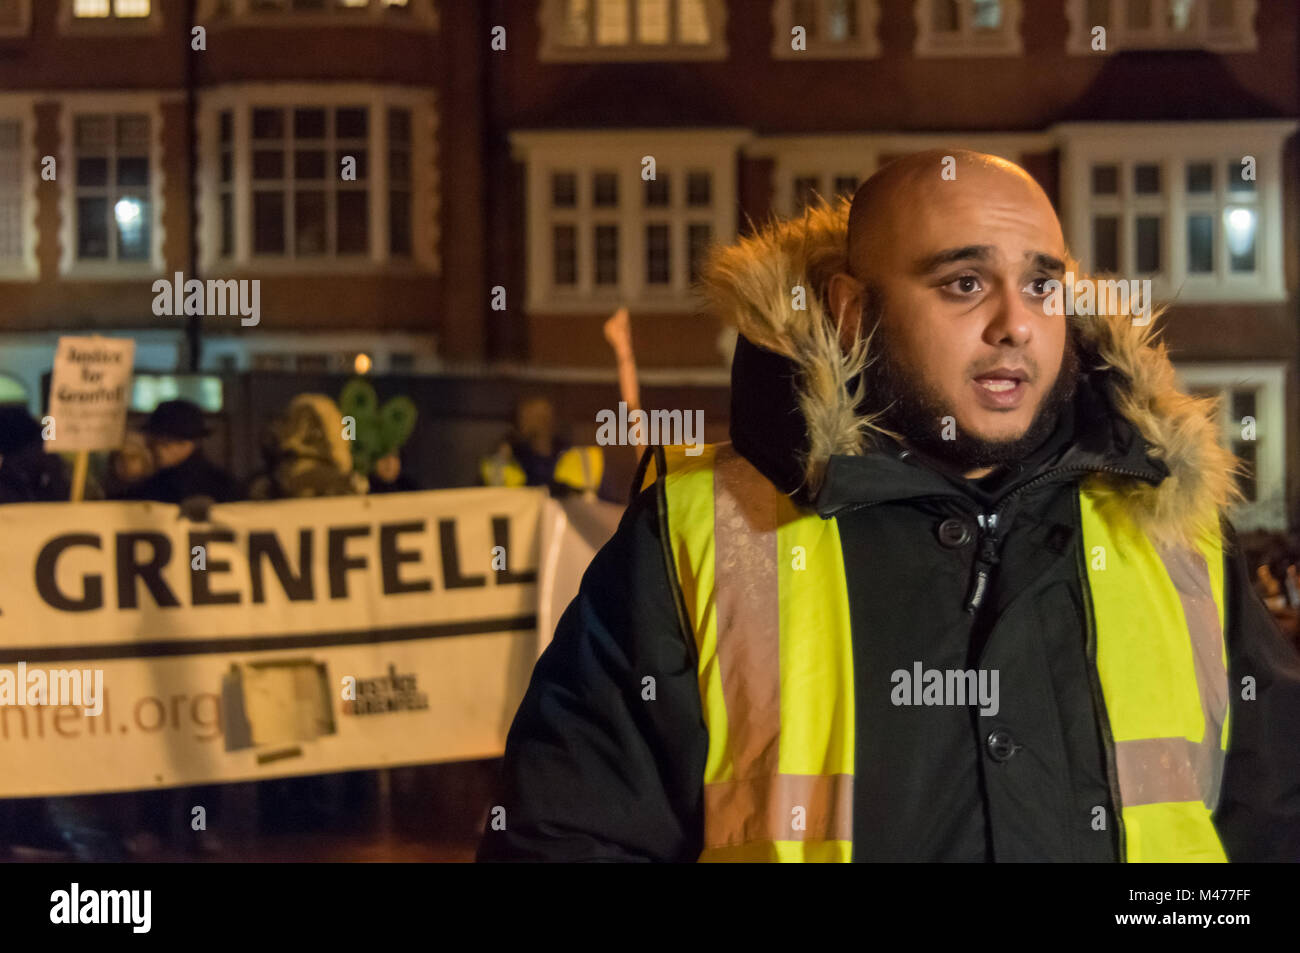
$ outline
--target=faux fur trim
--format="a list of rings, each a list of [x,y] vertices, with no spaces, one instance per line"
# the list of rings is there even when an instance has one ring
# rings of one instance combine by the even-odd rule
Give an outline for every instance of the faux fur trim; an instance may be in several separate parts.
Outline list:
[[[848,389],[870,358],[870,340],[861,341],[847,354],[840,349],[838,330],[824,303],[824,290],[832,274],[844,270],[849,199],[843,199],[809,208],[800,219],[775,221],[731,245],[714,247],[702,271],[702,290],[713,312],[753,343],[790,359],[798,368],[798,402],[808,427],[809,451],[802,463],[808,489],[818,491],[831,455],[862,455],[870,446],[869,432],[884,432],[871,417],[856,413],[860,394]],[[1154,339],[1159,312],[1143,327],[1124,314],[1069,318],[1078,329],[1082,364],[1089,368],[1111,368],[1115,373],[1114,406],[1152,446],[1150,457],[1162,460],[1171,475],[1155,486],[1137,479],[1096,476],[1089,483],[1101,500],[1101,509],[1120,505],[1157,544],[1186,546],[1219,534],[1219,517],[1240,495],[1234,479],[1240,461],[1219,443],[1216,401],[1179,392],[1165,346]]]

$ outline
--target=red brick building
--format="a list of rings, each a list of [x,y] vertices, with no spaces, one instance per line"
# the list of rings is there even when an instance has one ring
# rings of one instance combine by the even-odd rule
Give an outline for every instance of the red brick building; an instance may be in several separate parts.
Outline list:
[[[725,406],[727,341],[690,292],[697,256],[769,216],[795,214],[811,193],[847,192],[889,157],[940,144],[984,149],[1024,163],[1056,201],[1072,249],[1089,267],[1152,280],[1157,297],[1174,303],[1164,331],[1188,386],[1223,394],[1225,435],[1257,466],[1243,525],[1282,525],[1300,497],[1297,269],[1300,175],[1294,132],[1300,111],[1300,7],[1291,0],[195,0],[0,0],[0,389],[36,405],[58,332],[132,333],[139,366],[164,372],[188,367],[187,317],[154,315],[152,282],[162,277],[261,281],[260,323],[244,328],[236,315],[203,318],[203,370],[344,372],[363,351],[379,373],[489,374],[515,388],[567,381],[573,422],[590,421],[589,405],[612,401],[613,368],[599,324],[620,303],[632,309],[638,358],[654,398],[679,406]],[[1256,418],[1256,441],[1241,440],[1241,418]],[[709,436],[725,433],[725,420],[710,414]]]

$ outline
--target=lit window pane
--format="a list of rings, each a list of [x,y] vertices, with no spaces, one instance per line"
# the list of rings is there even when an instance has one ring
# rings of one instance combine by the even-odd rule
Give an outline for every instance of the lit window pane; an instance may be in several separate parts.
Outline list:
[[[639,0],[636,4],[637,14],[637,41],[645,44],[666,44],[669,40],[669,19],[668,0]]]
[[[1256,271],[1256,249],[1257,215],[1253,209],[1245,208],[1234,208],[1226,211],[1225,218],[1225,233],[1230,259],[1230,268],[1233,273],[1247,273]]]
[[[977,30],[996,30],[1000,28],[1002,15],[1001,0],[972,0],[972,25]]]
[[[1188,273],[1204,274],[1213,272],[1213,216],[1202,214],[1188,216]]]
[[[646,254],[647,258],[646,273],[647,284],[668,284],[670,280],[669,226],[664,224],[655,224],[646,226]]]
[[[142,152],[148,149],[149,143],[149,116],[140,114],[118,115],[116,126],[118,148],[122,150],[138,151]]]
[[[117,231],[117,255],[120,260],[147,260],[149,240],[149,201],[138,197],[123,197],[115,203],[113,212]]]
[[[1136,269],[1138,273],[1147,274],[1159,272],[1161,267],[1161,218],[1157,216],[1138,216],[1135,222],[1136,242]]]
[[[1208,162],[1200,162],[1187,164],[1187,192],[1195,194],[1212,193],[1214,189],[1213,179],[1214,165]]]
[[[1093,219],[1093,269],[1098,272],[1113,273],[1119,271],[1118,250],[1119,222],[1116,216],[1098,216]]]
[[[114,14],[119,17],[148,17],[150,13],[150,0],[114,0]]]
[[[709,42],[710,31],[705,0],[678,0],[677,6],[678,16],[678,42],[685,44],[705,44]]]
[[[1114,165],[1093,165],[1092,170],[1092,195],[1115,195],[1118,191],[1118,167]]]
[[[1167,0],[1168,25],[1174,32],[1186,32],[1194,26],[1192,15],[1196,0]]]
[[[110,0],[74,0],[74,17],[107,17],[110,13]]]
[[[618,283],[618,262],[619,254],[617,225],[601,225],[595,227],[595,256],[596,260],[595,281],[597,285],[612,285]]]
[[[627,17],[628,9],[627,0],[596,0],[596,41],[598,45],[623,45],[629,43],[629,25]]]
[[[832,42],[845,42],[857,36],[856,9],[856,0],[830,0],[826,32],[824,38]]]
[[[576,228],[570,224],[553,227],[552,243],[553,255],[553,282],[557,285],[576,285],[576,267],[577,263],[576,244]]]
[[[566,8],[565,23],[565,42],[571,45],[584,46],[590,44],[590,21],[591,13],[590,0],[568,0]]]

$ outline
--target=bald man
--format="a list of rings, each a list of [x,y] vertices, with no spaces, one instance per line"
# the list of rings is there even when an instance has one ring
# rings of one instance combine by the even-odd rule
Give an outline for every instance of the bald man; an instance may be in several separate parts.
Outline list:
[[[847,204],[816,208],[713,253],[702,279],[717,315],[740,331],[732,371],[731,441],[693,457],[671,446],[646,455],[641,488],[612,540],[597,554],[533,676],[506,742],[503,796],[487,820],[481,860],[752,861],[1199,861],[1300,859],[1300,717],[1300,662],[1253,591],[1226,516],[1236,493],[1213,406],[1177,392],[1167,355],[1128,314],[1062,314],[1048,303],[1072,266],[1053,204],[1024,169],[997,157],[950,149],[907,156],[877,171]]]

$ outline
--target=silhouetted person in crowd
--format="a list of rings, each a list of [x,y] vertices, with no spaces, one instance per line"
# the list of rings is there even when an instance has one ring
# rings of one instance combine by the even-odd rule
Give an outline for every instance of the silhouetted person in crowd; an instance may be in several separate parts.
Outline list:
[[[0,503],[65,501],[69,498],[70,484],[64,463],[58,455],[46,452],[39,424],[22,405],[0,406]]]
[[[227,472],[209,461],[202,451],[201,442],[210,432],[197,405],[187,400],[171,400],[158,405],[143,428],[157,469],[154,474],[125,492],[121,498],[129,500],[146,500],[178,504],[188,498],[197,496],[208,497],[219,503],[235,501],[239,496],[236,482]]]

